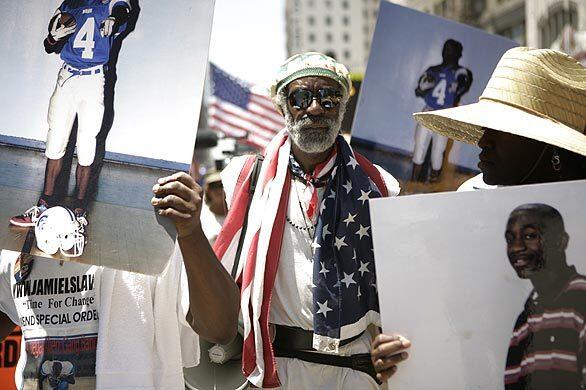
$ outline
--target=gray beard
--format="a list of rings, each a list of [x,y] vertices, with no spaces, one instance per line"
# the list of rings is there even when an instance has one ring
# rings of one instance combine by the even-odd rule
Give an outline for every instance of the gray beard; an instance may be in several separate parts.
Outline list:
[[[285,114],[285,122],[292,142],[304,152],[312,154],[321,153],[327,151],[335,142],[340,130],[345,109],[340,111],[340,116],[336,119],[313,119],[307,116],[295,122],[290,113],[286,109]],[[314,126],[327,126],[327,128],[319,127]]]

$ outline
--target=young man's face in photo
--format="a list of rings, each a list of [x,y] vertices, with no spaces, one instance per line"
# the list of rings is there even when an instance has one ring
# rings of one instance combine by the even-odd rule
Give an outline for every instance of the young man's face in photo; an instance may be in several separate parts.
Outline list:
[[[545,244],[544,235],[540,223],[539,216],[526,211],[518,211],[512,213],[508,221],[505,236],[509,261],[519,277],[524,279],[529,278],[539,272],[545,267]]]

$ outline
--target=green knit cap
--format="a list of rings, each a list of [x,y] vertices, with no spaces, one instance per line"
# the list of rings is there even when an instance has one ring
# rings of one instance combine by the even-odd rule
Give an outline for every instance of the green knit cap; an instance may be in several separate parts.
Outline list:
[[[274,100],[281,90],[291,82],[302,77],[317,76],[328,77],[338,82],[344,89],[347,95],[351,88],[351,82],[349,72],[345,66],[334,59],[321,53],[315,52],[308,52],[295,55],[286,60],[279,70],[276,78],[271,85],[270,92],[271,98]]]

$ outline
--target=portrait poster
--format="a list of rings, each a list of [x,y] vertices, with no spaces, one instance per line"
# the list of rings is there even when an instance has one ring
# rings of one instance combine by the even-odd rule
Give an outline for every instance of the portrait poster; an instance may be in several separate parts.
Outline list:
[[[427,194],[371,201],[372,229],[383,332],[402,334],[412,341],[409,358],[392,378],[394,387],[406,390],[491,389],[578,389],[584,378],[584,319],[586,307],[586,211],[583,206],[586,181],[522,186],[474,192]]]
[[[206,70],[214,4],[213,0],[171,0],[163,2],[144,2],[140,0],[84,0],[18,1],[0,0],[0,12],[8,22],[0,25],[0,82],[3,88],[0,97],[0,249],[148,274],[158,274],[162,272],[175,244],[157,220],[150,201],[155,180],[179,170],[188,170],[193,154]],[[56,230],[53,238],[39,239],[38,234]],[[51,210],[45,219],[39,217],[47,208]],[[52,220],[61,221],[56,228]]]
[[[380,7],[363,84],[352,129],[352,145],[361,153],[390,172],[401,182],[402,194],[455,190],[459,185],[477,171],[477,147],[450,140],[418,125],[412,116],[414,112],[440,109],[477,102],[502,53],[518,44],[510,40],[461,24],[387,2],[382,0]]]

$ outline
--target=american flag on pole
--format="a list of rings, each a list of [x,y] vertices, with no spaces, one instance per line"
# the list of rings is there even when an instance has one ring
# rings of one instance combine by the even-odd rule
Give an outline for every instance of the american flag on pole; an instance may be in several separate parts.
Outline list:
[[[249,145],[263,149],[270,141],[284,126],[284,119],[275,109],[269,97],[254,91],[255,87],[230,75],[210,62],[212,94],[208,100],[208,124],[210,128],[223,133],[227,136],[236,138]]]

